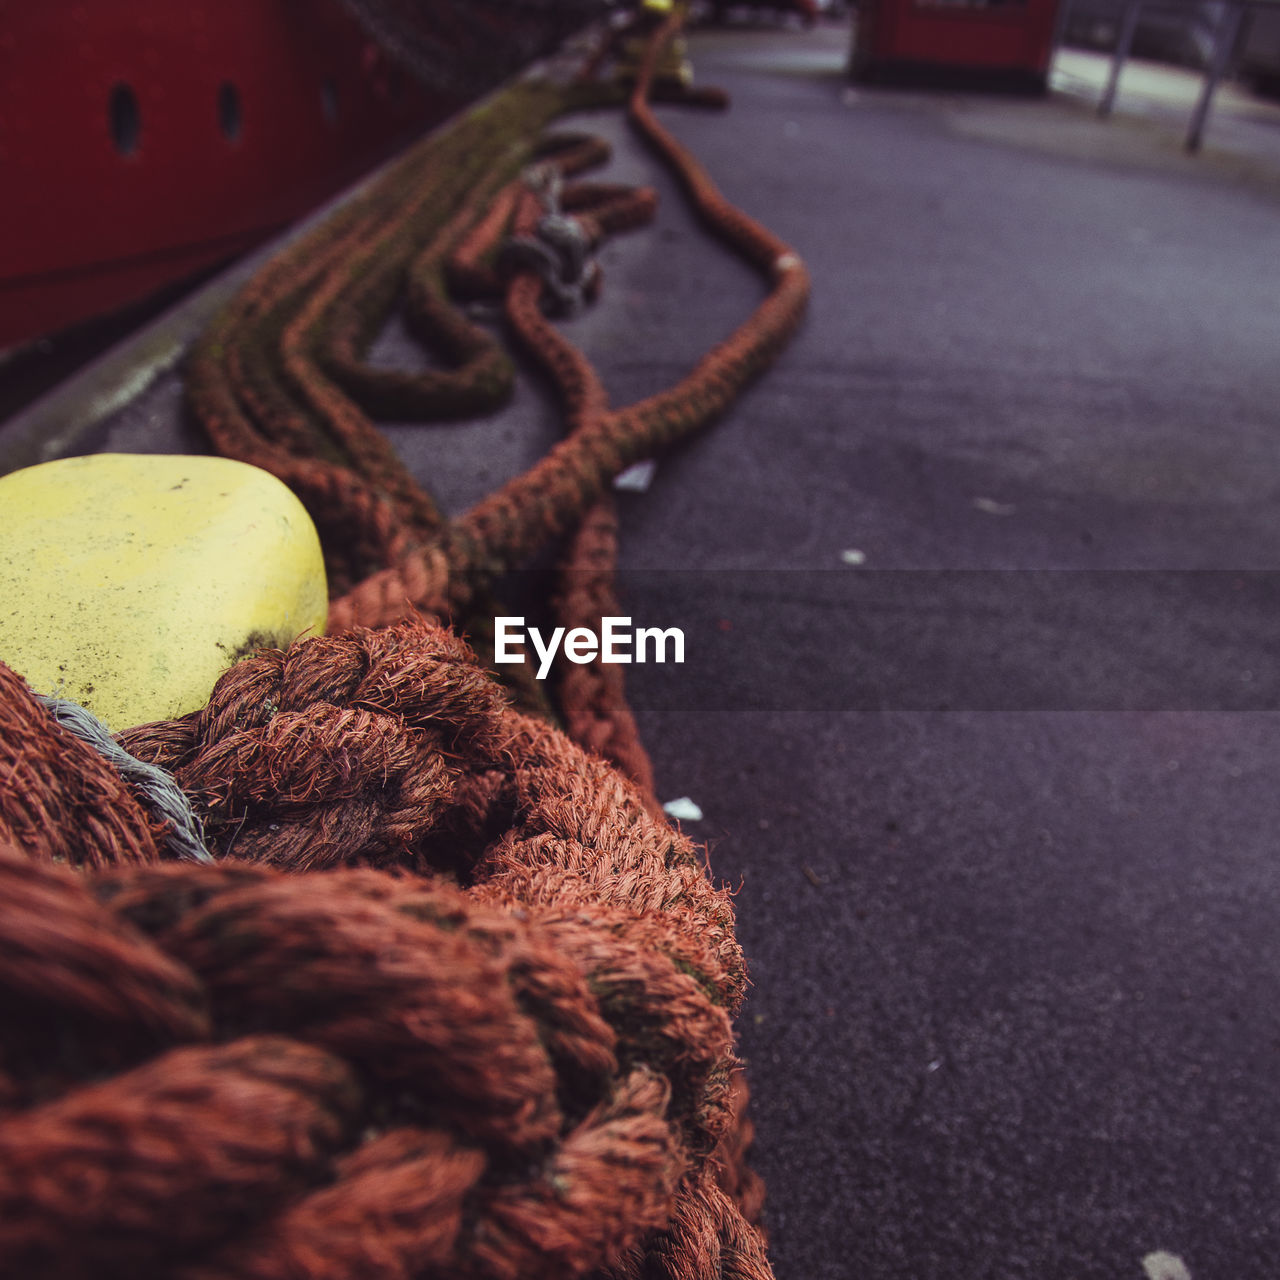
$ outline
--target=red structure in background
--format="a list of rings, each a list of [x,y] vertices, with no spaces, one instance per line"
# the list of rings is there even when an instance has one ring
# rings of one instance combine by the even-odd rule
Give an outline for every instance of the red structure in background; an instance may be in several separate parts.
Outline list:
[[[1023,86],[1043,90],[1046,85],[1053,48],[1059,0],[861,0],[857,12],[851,69],[856,79],[890,78],[897,76],[953,78],[958,74],[999,76]]]
[[[47,0],[37,5],[0,0],[0,350],[144,297],[159,287],[218,264],[257,243],[347,184],[414,133],[458,107],[460,98],[429,94],[381,52],[333,0]]]

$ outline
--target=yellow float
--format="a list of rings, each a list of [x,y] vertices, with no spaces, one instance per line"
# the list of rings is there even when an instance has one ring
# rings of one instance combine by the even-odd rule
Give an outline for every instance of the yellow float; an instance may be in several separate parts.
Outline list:
[[[304,507],[280,481],[255,466],[217,457],[102,454],[48,462],[0,477],[0,658],[39,692],[69,699],[89,709],[115,731],[153,720],[173,718],[203,706],[217,678],[239,658],[264,646],[283,647],[300,637],[322,633],[328,603],[319,538]]]

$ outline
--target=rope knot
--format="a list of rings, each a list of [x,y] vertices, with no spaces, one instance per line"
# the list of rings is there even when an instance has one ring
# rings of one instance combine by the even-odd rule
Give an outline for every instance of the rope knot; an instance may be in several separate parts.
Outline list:
[[[90,1280],[104,1272],[199,1280],[442,1273],[464,1277],[638,1275],[644,1257],[686,1253],[715,1273],[722,1248],[738,1258],[743,1276],[768,1276],[761,1245],[721,1186],[720,1157],[738,1138],[731,1018],[746,985],[728,897],[708,882],[692,844],[655,815],[629,782],[544,723],[515,713],[454,635],[421,621],[265,650],[228,671],[201,712],[119,735],[131,755],[172,772],[202,817],[212,864],[173,860],[158,829],[138,828],[139,849],[116,856],[117,829],[102,821],[81,837],[96,846],[79,873],[53,863],[60,840],[17,844],[34,819],[23,796],[0,791],[0,1003],[12,1013],[0,1077],[0,1272]],[[54,758],[62,730],[14,675],[0,665],[0,720],[36,759]],[[0,776],[16,769],[11,741],[0,735]],[[75,813],[45,808],[35,820],[56,825]],[[73,737],[69,743],[107,771],[105,758]]]

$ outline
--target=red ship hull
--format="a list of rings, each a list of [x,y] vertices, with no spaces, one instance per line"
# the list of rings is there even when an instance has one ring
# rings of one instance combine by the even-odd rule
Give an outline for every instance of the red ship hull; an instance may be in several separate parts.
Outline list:
[[[461,94],[432,94],[387,58],[356,23],[331,0],[120,0],[34,5],[0,0],[0,226],[0,349],[19,344],[136,300],[164,285],[225,261],[270,235],[357,177],[409,137],[461,105]]]

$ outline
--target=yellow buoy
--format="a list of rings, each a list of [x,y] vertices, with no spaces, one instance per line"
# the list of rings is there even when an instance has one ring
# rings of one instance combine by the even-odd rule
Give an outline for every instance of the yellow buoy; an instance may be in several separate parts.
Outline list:
[[[114,731],[153,720],[176,717],[203,706],[217,678],[238,658],[263,646],[283,647],[300,636],[322,633],[328,605],[319,537],[303,505],[279,480],[258,468],[219,457],[102,454],[54,461],[0,477],[0,658],[38,691],[69,699],[91,710]]]

